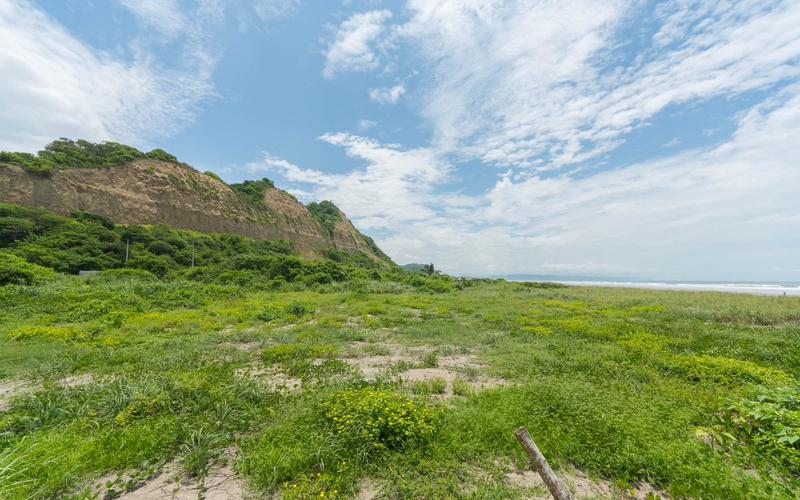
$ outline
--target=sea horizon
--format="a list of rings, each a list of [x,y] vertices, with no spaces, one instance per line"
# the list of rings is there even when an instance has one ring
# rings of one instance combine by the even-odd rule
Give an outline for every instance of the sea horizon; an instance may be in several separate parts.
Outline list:
[[[698,291],[709,291],[763,295],[790,296],[800,296],[800,282],[794,281],[779,281],[721,280],[717,281],[709,280],[668,280],[575,276],[521,275],[496,276],[514,282],[550,282],[573,286],[594,286],[667,290]]]

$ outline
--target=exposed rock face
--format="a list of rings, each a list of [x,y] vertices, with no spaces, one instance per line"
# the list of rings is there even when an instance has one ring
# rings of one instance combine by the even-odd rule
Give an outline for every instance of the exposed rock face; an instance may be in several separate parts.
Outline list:
[[[322,257],[321,248],[335,248],[352,254],[361,250],[369,255],[375,256],[345,215],[340,212],[341,220],[336,223],[332,233],[314,218],[304,205],[282,190],[271,188],[264,194],[264,208],[242,201],[233,190],[224,183],[188,167],[160,160],[140,159],[122,166],[79,169],[60,169],[47,174],[30,172],[14,165],[0,164],[0,202],[45,208],[61,215],[68,215],[73,208],[103,215],[120,224],[148,224],[165,223],[177,228],[213,233],[229,233],[255,239],[282,239],[294,241],[296,250],[306,257]]]

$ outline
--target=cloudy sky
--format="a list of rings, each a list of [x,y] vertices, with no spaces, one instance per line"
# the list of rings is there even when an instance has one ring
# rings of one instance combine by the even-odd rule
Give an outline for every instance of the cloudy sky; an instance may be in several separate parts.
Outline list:
[[[57,137],[118,141],[146,149],[162,147],[200,170],[213,170],[230,182],[267,177],[305,201],[331,199],[398,263],[430,262],[449,273],[476,275],[517,273],[625,276],[659,279],[800,281],[800,1],[748,0],[727,1],[521,0],[0,0],[0,150],[35,151]]]

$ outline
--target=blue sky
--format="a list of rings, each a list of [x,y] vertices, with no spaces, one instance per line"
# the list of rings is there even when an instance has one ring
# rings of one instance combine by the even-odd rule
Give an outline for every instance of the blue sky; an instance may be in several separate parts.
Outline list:
[[[304,201],[330,199],[398,262],[432,262],[448,273],[478,275],[517,273],[631,276],[660,279],[800,281],[800,3],[794,0],[672,1],[573,0],[569,2],[482,0],[333,1],[281,0],[0,0],[0,149],[35,151],[57,137],[119,141],[145,149],[162,147],[200,170],[213,170],[230,182],[266,176]]]

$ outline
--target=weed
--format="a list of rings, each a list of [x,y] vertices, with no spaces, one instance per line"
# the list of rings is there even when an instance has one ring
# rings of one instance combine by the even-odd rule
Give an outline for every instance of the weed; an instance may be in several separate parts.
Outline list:
[[[444,394],[446,389],[446,380],[441,377],[433,377],[429,382],[430,392],[434,394]]]
[[[367,388],[363,389],[332,393],[329,399],[323,403],[326,417],[334,430],[356,447],[368,450],[378,450],[402,446],[407,442],[424,442],[431,438],[437,430],[437,423],[440,417],[439,412],[426,404],[418,402],[389,390]]]
[[[474,393],[474,389],[468,382],[460,378],[454,379],[452,384],[453,394],[459,396],[470,396]]]
[[[427,368],[435,368],[439,366],[438,359],[438,355],[437,351],[431,351],[424,354],[421,364],[422,367]]]

